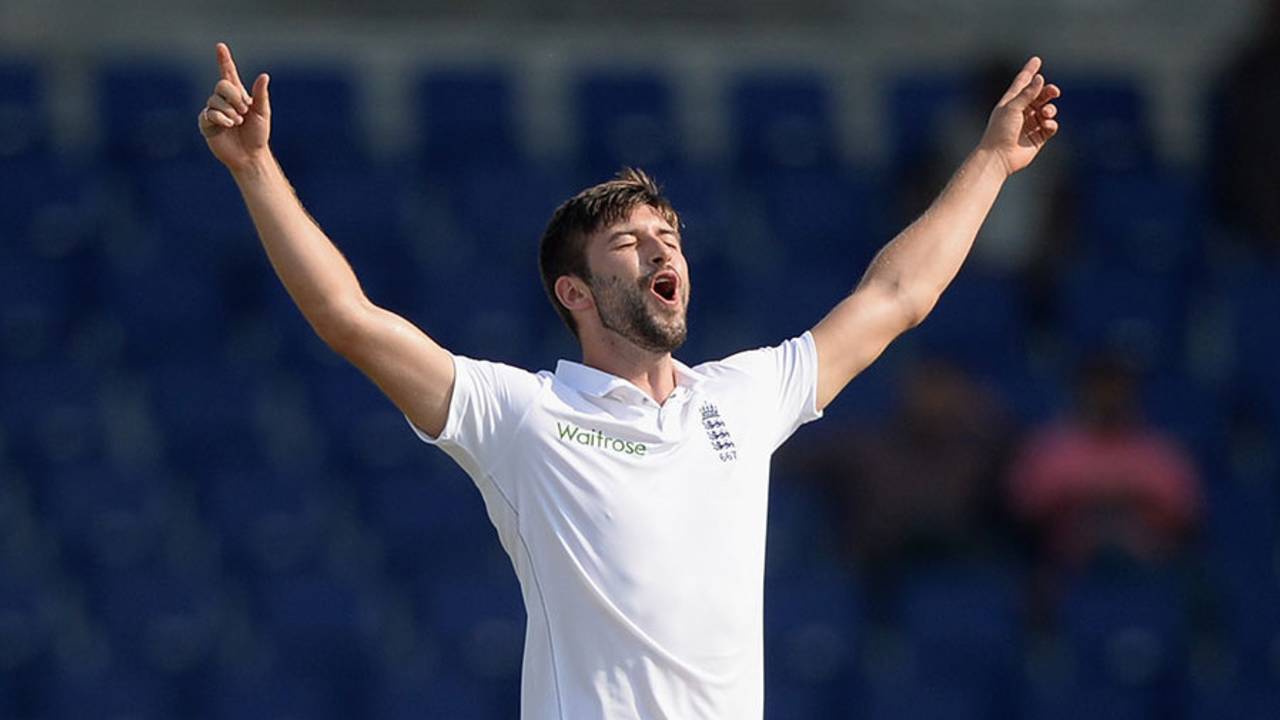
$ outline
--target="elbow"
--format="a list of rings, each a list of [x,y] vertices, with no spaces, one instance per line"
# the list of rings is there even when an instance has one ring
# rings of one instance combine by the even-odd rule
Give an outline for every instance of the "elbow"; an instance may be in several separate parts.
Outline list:
[[[924,321],[936,305],[938,298],[937,294],[912,293],[901,289],[897,294],[898,305],[905,329],[911,329],[916,327]]]
[[[367,302],[360,300],[333,303],[311,314],[307,318],[317,336],[332,350],[343,357],[348,357],[361,345],[368,312]]]
[[[859,287],[857,292],[866,293],[868,298],[874,298],[875,305],[886,309],[892,316],[892,320],[902,333],[921,324],[936,304],[939,294],[905,282],[900,279],[888,279],[880,277],[868,277]]]

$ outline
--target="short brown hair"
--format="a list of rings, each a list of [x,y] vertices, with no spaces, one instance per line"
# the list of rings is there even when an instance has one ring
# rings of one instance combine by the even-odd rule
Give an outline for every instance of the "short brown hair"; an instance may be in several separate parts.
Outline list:
[[[625,219],[634,208],[643,204],[651,207],[676,228],[679,222],[678,215],[655,181],[641,169],[627,167],[618,172],[614,179],[596,185],[581,191],[560,205],[553,214],[541,238],[539,253],[539,266],[544,287],[553,306],[576,338],[579,332],[570,311],[558,300],[555,291],[556,280],[562,275],[575,275],[590,283],[591,277],[585,251],[587,237],[602,228]]]

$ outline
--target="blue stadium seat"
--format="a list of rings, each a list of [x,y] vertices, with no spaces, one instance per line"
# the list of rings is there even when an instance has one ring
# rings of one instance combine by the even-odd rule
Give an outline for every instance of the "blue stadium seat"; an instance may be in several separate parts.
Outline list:
[[[527,166],[463,172],[448,191],[463,237],[438,240],[441,242],[466,242],[470,260],[423,268],[427,307],[432,308],[431,323],[451,350],[525,365],[533,361],[527,351],[536,345],[535,328],[543,324],[538,318],[545,317],[546,299],[537,270],[538,243],[545,226],[559,204],[580,188],[571,175],[555,168]],[[475,274],[480,261],[496,270],[490,278],[480,278]],[[465,298],[467,312],[457,312],[459,298]],[[450,312],[439,313],[436,308],[456,308]],[[483,292],[476,292],[477,281],[483,283]]]
[[[421,571],[458,575],[473,571],[477,566],[492,567],[502,564],[495,557],[502,555],[498,539],[484,508],[480,493],[460,469],[442,467],[453,462],[438,451],[430,450],[428,456],[441,456],[434,464],[418,463],[411,469],[375,473],[361,480],[359,491],[363,497],[364,515],[381,536],[390,571],[402,577],[410,577]]]
[[[52,132],[47,103],[46,79],[42,68],[32,62],[15,58],[0,59],[0,86],[7,89],[0,103],[0,163],[19,157],[40,157],[46,155],[51,148],[51,138]]]
[[[101,190],[102,180],[92,167],[40,158],[21,157],[9,159],[0,158],[0,185],[6,189],[0,197],[0,221],[8,232],[5,253],[34,255],[63,261],[70,260],[75,253],[96,238],[103,221]],[[68,267],[68,272],[87,270],[78,266]]]
[[[1019,657],[1023,639],[1023,600],[1018,580],[1010,570],[996,565],[953,565],[920,570],[907,579],[901,592],[900,622],[907,640],[915,648],[919,677],[934,684],[981,685],[991,691],[1011,682],[1014,661]]]
[[[984,378],[999,379],[1018,373],[1025,366],[1027,349],[1025,303],[1021,287],[1016,278],[986,271],[978,267],[966,267],[946,290],[926,320],[908,336],[909,342],[922,344],[929,355],[940,356],[955,363],[968,372]]]
[[[80,314],[82,291],[64,267],[44,259],[0,251],[0,340],[8,341],[0,345],[0,360],[16,363],[50,360],[62,345],[73,319]]]
[[[1252,263],[1247,267],[1220,280],[1219,291],[1226,299],[1225,328],[1229,334],[1233,356],[1231,380],[1238,395],[1256,409],[1263,418],[1280,428],[1280,384],[1274,359],[1280,351],[1280,323],[1261,321],[1262,315],[1272,308],[1280,307],[1280,271]]]
[[[331,502],[325,488],[309,475],[282,476],[278,473],[252,468],[215,474],[202,489],[201,504],[205,515],[225,546],[224,558],[230,568],[244,577],[268,580],[274,575],[286,576],[295,573],[316,571],[325,564],[325,534],[330,522]]]
[[[824,417],[830,422],[845,424],[869,423],[878,425],[891,417],[898,401],[898,380],[896,372],[903,362],[905,346],[891,347],[878,361],[858,374],[841,392],[837,400],[824,410]]]
[[[120,471],[106,463],[92,461],[57,468],[47,474],[37,490],[45,524],[59,536],[65,554],[64,559],[82,563],[79,567],[109,574],[138,566],[155,558],[161,545],[165,505],[160,479],[145,473]]]
[[[767,715],[776,712],[798,718],[799,707],[786,707],[798,698],[813,711],[825,711],[839,706],[852,672],[860,640],[858,631],[862,618],[862,599],[854,579],[840,567],[832,563],[823,568],[803,573],[767,578],[765,592],[765,654]]]
[[[824,718],[845,717],[851,708],[864,708],[862,697],[850,701],[846,694],[833,698],[827,693],[815,693],[810,685],[767,679],[764,700],[764,715],[771,720],[809,720],[813,718]]]
[[[321,227],[351,263],[367,293],[379,304],[401,312],[420,307],[422,279],[415,256],[415,249],[410,246],[405,231],[409,211],[406,195],[413,180],[408,175],[389,168],[369,167],[359,172],[323,170],[303,175],[295,183],[300,198]],[[451,242],[452,239],[441,237],[437,242]]]
[[[1274,686],[1251,686],[1236,682],[1219,683],[1193,683],[1190,701],[1186,714],[1186,720],[1266,720],[1280,716],[1280,691]]]
[[[857,716],[875,720],[896,720],[908,718],[912,720],[978,720],[1001,716],[986,714],[982,710],[983,705],[978,693],[968,688],[932,686],[898,678],[868,683],[865,712],[856,712]]]
[[[1135,271],[1088,257],[1069,269],[1059,291],[1059,310],[1064,324],[1063,331],[1069,347],[1081,358],[1098,351],[1118,351],[1151,369],[1164,369],[1180,363],[1186,310],[1181,285],[1169,277]]]
[[[445,578],[429,572],[420,577],[416,593],[422,621],[438,636],[442,662],[460,675],[482,682],[495,690],[518,685],[519,681],[526,617],[519,586],[509,571],[505,578],[481,572],[468,577]]]
[[[887,90],[884,94],[886,124],[889,132],[888,149],[891,166],[901,172],[933,159],[929,156],[946,136],[945,123],[953,122],[955,117],[963,117],[975,103],[973,78],[967,73],[935,73],[906,74],[889,80]]]
[[[1176,365],[1143,378],[1142,397],[1145,415],[1152,425],[1172,434],[1195,458],[1203,462],[1216,447],[1215,443],[1227,432],[1227,411],[1219,390]]]
[[[169,259],[182,258],[206,262],[230,255],[260,253],[255,231],[238,189],[229,174],[212,158],[202,157],[193,161],[154,163],[131,175],[137,195],[137,210],[144,227],[153,228],[159,235]]]
[[[1082,186],[1079,213],[1078,239],[1086,253],[1110,263],[1119,263],[1134,271],[1167,276],[1175,280],[1190,280],[1189,273],[1199,274],[1204,232],[1208,211],[1200,189],[1190,178],[1175,173],[1146,172],[1098,173]]]
[[[105,157],[117,168],[131,168],[150,163],[195,159],[208,152],[197,128],[197,115],[207,99],[206,89],[197,86],[189,69],[161,58],[111,61],[100,66],[95,81],[96,111],[102,131]]]
[[[139,366],[148,367],[181,359],[193,362],[213,360],[227,330],[228,321],[222,299],[219,279],[211,267],[193,267],[181,261],[167,267],[162,262],[136,267],[114,267],[105,279],[107,290],[105,306],[123,325],[125,357]]]
[[[360,100],[353,77],[353,69],[345,65],[327,67],[294,64],[271,67],[269,91],[271,98],[272,124],[271,145],[282,166],[290,176],[300,178],[311,172],[336,169],[359,173],[370,161],[366,141],[367,133],[359,114]],[[242,80],[251,86],[255,78],[242,75]]]
[[[19,704],[17,685],[19,680],[7,672],[6,674],[0,677],[0,713],[7,717],[18,717],[20,712],[18,708]]]
[[[792,259],[793,265],[816,270],[827,264],[836,264],[836,270],[851,276],[848,283],[854,283],[874,253],[885,243],[882,190],[873,174],[839,169],[797,171],[780,170],[752,180],[751,187],[758,195],[767,224]]]
[[[1068,71],[1064,73],[1054,71],[1052,81],[1064,90],[1062,97],[1055,101],[1065,122],[1069,122],[1071,131],[1062,134],[1061,139],[1066,147],[1070,164],[1075,172],[1084,177],[1098,171],[1120,171],[1150,168],[1156,164],[1155,144],[1147,107],[1147,102],[1135,79],[1122,75]]]
[[[717,168],[684,165],[679,167],[656,168],[651,174],[673,206],[679,216],[684,244],[684,254],[694,269],[701,259],[713,254],[731,255],[742,250],[733,232],[735,222],[733,207],[735,192],[729,175]]]
[[[53,465],[90,458],[103,449],[101,425],[94,424],[93,403],[101,389],[99,378],[89,370],[66,359],[56,359],[45,362],[20,366],[0,365],[0,421],[4,429],[8,455],[21,466],[45,472]]]
[[[177,700],[172,688],[165,685],[162,676],[141,667],[130,658],[114,657],[111,661],[98,664],[77,657],[78,665],[61,667],[43,679],[43,706],[36,716],[53,720],[77,720],[88,717],[101,718],[105,720],[123,720],[127,718],[150,718],[169,717],[175,714]]]
[[[468,171],[461,174],[447,191],[457,217],[463,228],[487,257],[504,265],[522,263],[529,267],[536,267],[538,240],[556,208],[585,185],[569,173],[554,167],[523,165],[497,169]],[[587,182],[592,184],[609,178],[590,178]]]
[[[608,176],[623,166],[641,167],[653,173],[684,161],[682,137],[672,90],[666,78],[656,71],[621,69],[616,71],[594,70],[577,79],[574,89],[575,115],[578,130],[580,163],[595,175]]]
[[[336,358],[332,364],[318,364],[307,367],[304,383],[310,397],[309,407],[316,421],[330,439],[325,459],[335,464],[336,469],[348,476],[366,478],[413,466],[420,456],[420,445],[403,416],[378,388],[355,368]]]
[[[416,114],[422,139],[420,152],[424,168],[433,173],[455,174],[469,167],[497,167],[523,162],[525,155],[518,141],[513,80],[506,70],[498,67],[434,68],[424,72],[416,84]]]
[[[278,659],[274,667],[224,669],[209,681],[205,690],[206,699],[202,703],[203,716],[211,720],[280,720],[284,718],[307,718],[311,720],[339,720],[351,717],[350,708],[344,708],[333,700],[333,688],[316,679],[303,676],[289,668],[288,663],[296,658],[285,656]]]
[[[837,167],[842,163],[836,132],[835,113],[826,79],[815,72],[796,70],[745,74],[733,80],[730,87],[730,121],[732,129],[735,164],[751,174],[765,174],[777,170]]]
[[[18,688],[8,684],[5,680],[16,681],[27,671],[40,669],[56,638],[56,619],[50,616],[49,609],[66,598],[59,597],[48,581],[30,573],[22,573],[6,564],[0,566],[0,645],[3,649],[6,671],[0,674],[0,710],[6,710],[6,703],[16,704],[18,700]]]
[[[1214,591],[1217,622],[1230,647],[1239,658],[1240,672],[1243,679],[1269,681],[1275,648],[1280,646],[1280,576],[1274,563],[1280,535],[1280,494],[1269,471],[1262,469],[1260,473],[1251,476],[1237,472],[1210,475],[1205,482],[1205,526],[1203,532],[1208,579]]]
[[[152,567],[131,571],[113,568],[98,573],[90,592],[95,617],[115,646],[138,658],[154,672],[172,676],[193,671],[205,671],[217,653],[222,627],[221,587],[216,579],[183,567],[175,571]]]
[[[1021,715],[1026,720],[1074,720],[1087,717],[1120,720],[1154,720],[1178,715],[1163,714],[1153,708],[1149,697],[1131,690],[1107,686],[1069,682],[1044,689],[1035,687],[1027,695]]]
[[[776,582],[781,592],[787,592],[787,582],[794,575],[826,578],[824,582],[835,583],[840,574],[832,565],[839,541],[834,532],[832,512],[820,483],[822,479],[810,477],[781,467],[769,483],[768,542],[766,546],[766,576],[772,582]],[[856,589],[851,586],[841,589],[848,592]]]
[[[1184,676],[1190,639],[1190,619],[1184,584],[1174,572],[1132,568],[1123,572],[1095,571],[1075,581],[1066,591],[1059,614],[1059,626],[1073,659],[1074,676],[1083,688],[1095,688],[1104,693],[1099,700],[1119,699],[1123,705],[1131,703],[1153,713],[1168,713],[1181,701],[1172,691],[1180,685]]]
[[[321,571],[314,572],[287,573],[264,579],[259,585],[257,592],[263,626],[273,635],[290,638],[308,637],[361,644],[373,629],[368,619],[377,616],[381,609],[379,601],[372,589],[362,586],[362,581],[354,578],[345,581]]]
[[[213,358],[203,362],[167,363],[154,366],[148,373],[149,396],[158,428],[163,434],[166,457],[172,467],[202,478],[229,467],[260,467],[262,463],[261,450],[253,425],[252,401],[256,379]]]
[[[398,667],[388,672],[375,689],[369,719],[374,720],[418,720],[422,718],[455,718],[459,720],[499,720],[516,717],[519,713],[519,682],[508,679],[498,682],[476,678],[449,667],[418,662],[426,667]]]
[[[198,361],[215,356],[229,333],[232,321],[261,306],[264,289],[277,284],[233,180],[210,158],[189,162],[153,163],[133,173],[141,229],[124,236],[111,251],[108,264],[106,304],[115,310],[125,327],[128,356],[136,363],[149,364],[180,357]]]
[[[744,299],[749,312],[777,334],[785,324],[796,335],[826,314],[858,281],[877,249],[883,244],[881,210],[883,202],[873,177],[839,170],[777,171],[754,178],[752,185],[776,252],[773,263],[760,269],[763,274],[750,278],[763,280],[765,292],[754,292]],[[793,328],[796,317],[803,318],[803,328]]]

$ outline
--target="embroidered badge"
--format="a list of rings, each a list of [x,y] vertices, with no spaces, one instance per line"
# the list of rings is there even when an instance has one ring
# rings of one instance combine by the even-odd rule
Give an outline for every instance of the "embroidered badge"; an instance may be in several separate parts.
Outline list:
[[[734,461],[737,457],[736,448],[729,431],[719,413],[717,406],[707,401],[699,407],[703,425],[712,447],[718,454],[722,462]]]

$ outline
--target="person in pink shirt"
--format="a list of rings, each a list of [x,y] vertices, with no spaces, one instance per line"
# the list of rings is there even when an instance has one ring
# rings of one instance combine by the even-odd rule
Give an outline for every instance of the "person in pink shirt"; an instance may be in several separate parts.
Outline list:
[[[1145,423],[1141,414],[1136,373],[1115,357],[1100,357],[1084,364],[1078,380],[1074,412],[1032,433],[1015,458],[1010,477],[1010,509],[1039,535],[1041,568],[1052,577],[1082,571],[1098,560],[1117,556],[1142,564],[1158,564],[1175,558],[1202,512],[1199,480],[1191,458],[1175,439]]]

